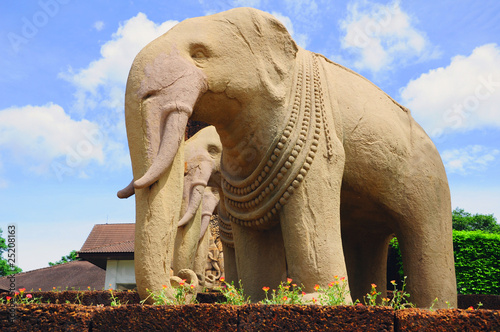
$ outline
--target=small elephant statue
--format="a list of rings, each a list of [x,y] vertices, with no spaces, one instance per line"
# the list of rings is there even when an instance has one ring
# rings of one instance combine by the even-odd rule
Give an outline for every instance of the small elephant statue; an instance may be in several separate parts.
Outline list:
[[[208,126],[199,131],[185,142],[185,168],[182,206],[175,243],[172,264],[173,275],[178,276],[181,270],[190,270],[195,273],[201,286],[204,286],[205,270],[209,255],[209,241],[211,234],[207,231],[211,217],[219,202],[220,176],[220,161],[222,146],[218,134],[213,126]],[[129,185],[117,193],[118,198],[128,198],[135,193],[132,181]]]
[[[362,299],[374,282],[385,293],[388,243],[395,234],[399,240],[411,301],[419,307],[428,307],[437,296],[436,307],[456,306],[457,296],[453,254],[450,192],[444,167],[435,145],[406,109],[364,77],[320,55],[303,49],[296,44],[282,23],[271,15],[252,8],[238,8],[212,15],[185,20],[146,46],[135,58],[128,77],[125,100],[126,125],[133,170],[136,199],[136,277],[139,294],[145,298],[145,289],[160,289],[170,262],[183,195],[184,148],[183,136],[188,119],[209,123],[215,127],[222,145],[219,215],[226,278],[229,282],[241,280],[245,291],[254,302],[264,298],[263,286],[276,287],[288,277],[312,294],[316,284],[325,287],[337,276],[347,276],[352,299]]]

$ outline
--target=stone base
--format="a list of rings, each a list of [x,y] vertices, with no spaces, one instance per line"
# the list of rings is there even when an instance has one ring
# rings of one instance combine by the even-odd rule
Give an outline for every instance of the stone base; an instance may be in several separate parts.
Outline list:
[[[263,305],[255,304],[239,306],[216,304],[199,304],[179,306],[124,305],[116,307],[88,306],[69,304],[40,304],[18,305],[14,308],[4,304],[0,306],[0,331],[139,331],[222,331],[226,332],[237,331],[319,331],[500,331],[500,310],[437,310],[407,309],[396,312],[387,307],[348,306],[284,305]],[[14,322],[9,321],[10,314],[14,312]]]

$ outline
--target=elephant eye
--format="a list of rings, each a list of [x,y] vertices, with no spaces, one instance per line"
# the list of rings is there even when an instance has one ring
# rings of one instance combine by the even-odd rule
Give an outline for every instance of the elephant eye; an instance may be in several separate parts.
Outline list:
[[[219,154],[220,153],[220,149],[217,146],[213,145],[209,145],[208,147],[208,151],[210,155],[215,156]]]
[[[197,51],[196,53],[192,54],[192,58],[197,59],[201,59],[206,58],[205,54],[201,51]]]
[[[209,51],[208,53],[207,49],[203,46],[198,44],[191,47],[191,51],[190,53],[192,58],[197,61],[203,60],[207,60]]]

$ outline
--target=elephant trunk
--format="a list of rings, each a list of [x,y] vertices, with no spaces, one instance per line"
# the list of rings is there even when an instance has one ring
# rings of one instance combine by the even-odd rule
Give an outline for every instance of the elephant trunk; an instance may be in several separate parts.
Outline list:
[[[180,56],[179,52],[174,49],[169,55],[165,54],[170,48],[165,34],[144,48],[134,61],[128,77],[125,99],[125,112],[127,132],[133,171],[136,202],[135,261],[136,282],[139,294],[142,299],[151,298],[150,293],[165,290],[168,296],[173,298],[173,292],[170,285],[170,273],[175,239],[182,201],[184,168],[184,134],[187,121],[198,99],[207,89],[206,78],[201,70]],[[120,194],[128,195],[132,189],[127,187],[126,192]]]
[[[204,161],[189,170],[185,177],[184,194],[184,199],[187,200],[188,204],[185,212],[178,224],[179,227],[186,225],[195,215],[202,201],[204,193],[212,172],[212,163],[209,161]]]

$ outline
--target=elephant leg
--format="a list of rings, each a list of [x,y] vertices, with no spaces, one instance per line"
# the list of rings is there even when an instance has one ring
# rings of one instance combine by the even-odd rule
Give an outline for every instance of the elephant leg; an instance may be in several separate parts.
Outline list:
[[[207,263],[209,248],[209,242],[211,235],[210,231],[204,232],[204,234],[200,240],[199,240],[194,261],[194,266],[193,270],[196,274],[201,276],[205,276],[205,270]]]
[[[303,181],[290,197],[287,204],[283,208],[280,214],[281,225],[285,247],[288,275],[296,283],[304,286],[306,292],[313,292],[315,284],[325,287],[334,280],[334,276],[346,277],[347,273],[342,245],[340,217],[340,195],[345,157],[339,141],[338,143],[340,147],[330,161],[324,158],[325,151],[320,150],[316,153],[316,157]],[[346,301],[351,301],[350,296]]]
[[[272,229],[263,231],[251,229],[247,227],[232,224],[235,247],[237,272],[246,295],[249,296],[252,302],[256,302],[265,298],[265,294],[261,287],[267,286],[276,289],[279,284],[286,279],[286,266],[284,246],[280,227],[276,226]],[[228,267],[225,260],[225,264],[226,272]]]
[[[223,275],[226,281],[226,282],[230,283],[234,282],[235,285],[237,285],[239,280],[238,274],[236,266],[236,258],[235,251],[234,247],[229,247],[223,243],[222,248],[223,246],[223,264],[224,262],[223,271]]]
[[[358,300],[363,303],[363,298],[371,289],[371,284],[377,285],[377,291],[381,292],[382,297],[386,297],[387,289],[387,262],[388,244],[391,237],[389,232],[385,232],[378,230],[368,230],[363,227],[356,227],[344,226],[344,219],[342,222],[342,235],[343,245],[347,268],[349,285],[353,301]]]
[[[412,159],[413,171],[405,180],[404,192],[396,193],[406,198],[394,208],[399,218],[396,233],[402,254],[404,271],[407,277],[407,289],[411,296],[410,301],[419,307],[429,307],[437,297],[436,308],[447,308],[446,300],[452,307],[457,307],[457,295],[453,249],[451,205],[451,200],[444,168],[440,169],[423,157]],[[419,156],[424,156],[423,152]]]
[[[411,295],[410,301],[420,308],[430,307],[435,299],[438,298],[435,308],[447,308],[447,300],[453,308],[457,306],[457,298],[452,236],[452,230],[440,224],[438,220],[443,217],[438,214],[434,214],[422,208],[421,211],[410,211],[404,216],[406,225],[397,235],[402,255],[404,272],[407,277],[407,291]]]

